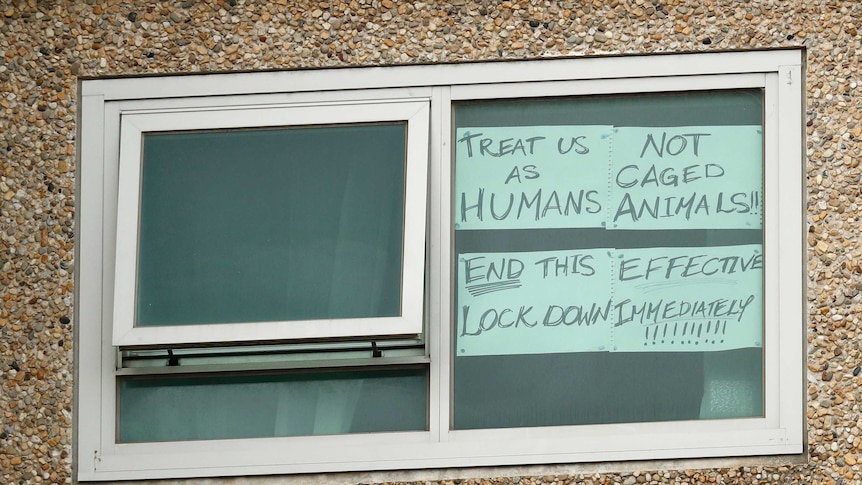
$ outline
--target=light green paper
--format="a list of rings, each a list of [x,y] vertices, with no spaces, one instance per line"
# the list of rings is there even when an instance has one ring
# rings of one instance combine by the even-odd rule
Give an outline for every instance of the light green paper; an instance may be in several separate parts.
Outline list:
[[[689,126],[668,128],[627,127],[614,129],[610,199],[608,203],[607,228],[614,229],[760,229],[762,225],[762,180],[763,162],[762,131],[760,126]]]
[[[459,128],[456,133],[455,214],[455,229],[573,228],[580,227],[602,227],[607,213],[605,205],[608,198],[608,171],[612,126],[530,126],[526,127],[509,127]]]
[[[615,307],[611,347],[613,351],[713,351],[762,346],[763,312],[763,254],[761,245],[742,245],[738,246],[628,249],[615,251],[614,292]]]
[[[625,249],[602,248],[561,251],[490,253],[470,253],[459,255],[456,320],[457,356],[467,356],[607,351],[624,352],[716,351],[763,346],[762,245],[738,246]]]
[[[610,341],[611,273],[609,249],[589,249],[585,250],[461,254],[458,260],[456,351],[458,356],[524,354],[600,351],[606,350]]]

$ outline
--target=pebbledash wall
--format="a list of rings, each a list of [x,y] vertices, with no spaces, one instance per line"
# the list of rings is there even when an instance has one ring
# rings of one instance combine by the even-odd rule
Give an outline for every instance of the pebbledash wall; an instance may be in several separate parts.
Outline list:
[[[391,0],[312,1],[256,0],[118,1],[114,0],[5,0],[0,7],[0,405],[0,482],[9,484],[73,482],[74,302],[77,79],[164,73],[218,72],[605,55],[805,47],[807,55],[806,94],[808,245],[807,404],[808,456],[659,462],[420,471],[293,477],[303,481],[355,483],[373,481],[464,480],[468,483],[821,483],[860,483],[862,479],[862,355],[858,338],[862,321],[862,224],[859,219],[862,188],[862,69],[862,4],[855,0],[549,0],[403,2]],[[204,483],[275,483],[283,478],[208,479]]]

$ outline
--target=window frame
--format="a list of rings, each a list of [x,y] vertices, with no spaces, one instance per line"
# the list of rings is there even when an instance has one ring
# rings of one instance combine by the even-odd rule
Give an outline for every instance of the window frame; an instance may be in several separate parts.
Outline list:
[[[434,65],[87,80],[80,85],[77,290],[76,468],[80,481],[381,470],[801,454],[805,446],[805,292],[803,104],[804,94],[804,50],[677,54]],[[202,106],[317,105],[351,102],[381,102],[394,99],[421,100],[429,105],[428,192],[423,208],[429,218],[425,237],[423,301],[425,356],[419,360],[429,367],[428,431],[350,435],[128,444],[116,444],[116,378],[133,370],[121,368],[113,323],[117,204],[118,197],[116,155],[119,151],[119,123],[122,113],[143,110],[196,109]],[[465,100],[746,88],[764,90],[764,344],[765,416],[758,418],[473,430],[451,430],[453,342],[453,174],[451,102]],[[365,359],[350,361],[349,365],[400,365],[405,359]],[[189,369],[163,369],[158,372],[185,372]]]
[[[404,335],[422,334],[423,318],[422,310],[424,269],[425,211],[429,107],[427,100],[408,100],[388,99],[383,102],[350,102],[313,105],[299,104],[221,107],[217,105],[172,109],[122,110],[120,116],[120,138],[118,198],[112,342],[116,346],[198,345],[222,342],[249,342]],[[149,133],[251,128],[275,128],[357,124],[374,122],[406,122],[405,176],[401,294],[401,316],[392,317],[358,318],[224,323],[143,327],[135,326],[136,289],[138,257],[137,253],[140,211],[140,195],[143,135]]]

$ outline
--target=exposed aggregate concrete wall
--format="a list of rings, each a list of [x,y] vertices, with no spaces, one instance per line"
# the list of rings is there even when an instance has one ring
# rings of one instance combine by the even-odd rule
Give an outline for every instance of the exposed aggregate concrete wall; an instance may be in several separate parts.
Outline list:
[[[73,309],[76,77],[466,61],[632,53],[677,52],[805,46],[808,54],[807,79],[808,283],[808,423],[810,450],[806,465],[713,468],[538,477],[475,478],[468,483],[576,483],[580,484],[689,483],[862,483],[862,441],[860,323],[862,315],[862,225],[859,220],[862,147],[862,93],[860,67],[862,3],[855,0],[527,0],[459,0],[415,2],[388,0],[315,1],[293,0],[122,0],[5,0],[0,3],[0,482],[8,484],[72,482]]]

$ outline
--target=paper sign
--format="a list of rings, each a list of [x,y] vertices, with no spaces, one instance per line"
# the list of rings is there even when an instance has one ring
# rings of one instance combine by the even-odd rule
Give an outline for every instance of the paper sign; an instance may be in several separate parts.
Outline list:
[[[757,229],[762,227],[762,182],[763,160],[762,128],[758,126],[693,126],[664,128],[592,126],[529,126],[507,127],[459,128],[456,133],[455,229],[599,228],[618,229]]]
[[[762,346],[763,310],[762,282],[763,278],[763,256],[761,244],[714,247],[627,249],[616,251],[614,289],[613,351],[710,351]]]
[[[602,227],[606,217],[605,205],[608,199],[608,169],[612,128],[608,126],[530,126],[526,127],[460,128],[456,133],[455,229],[492,229]]]
[[[601,351],[608,349],[610,328],[611,290],[611,259],[606,248],[585,250],[506,253],[475,253],[459,255],[458,265],[457,355],[490,355]]]
[[[605,228],[610,235],[615,230],[762,229],[763,134],[758,126],[612,127],[596,126],[459,127],[456,134],[455,230]],[[461,254],[458,261],[457,356],[600,351],[634,352],[720,350],[762,346],[763,312],[763,259],[761,244],[717,247],[653,247],[633,249],[593,248],[576,250]]]
[[[646,128],[614,128],[608,225],[608,229],[720,229],[724,228],[757,229],[762,228],[762,129],[758,126],[710,126],[704,127]]]
[[[762,346],[763,310],[763,258],[761,244],[717,247],[621,249],[600,248],[579,250],[493,253],[469,253],[459,255],[456,320],[457,356],[463,356],[604,351],[621,352],[670,351],[711,351]]]

